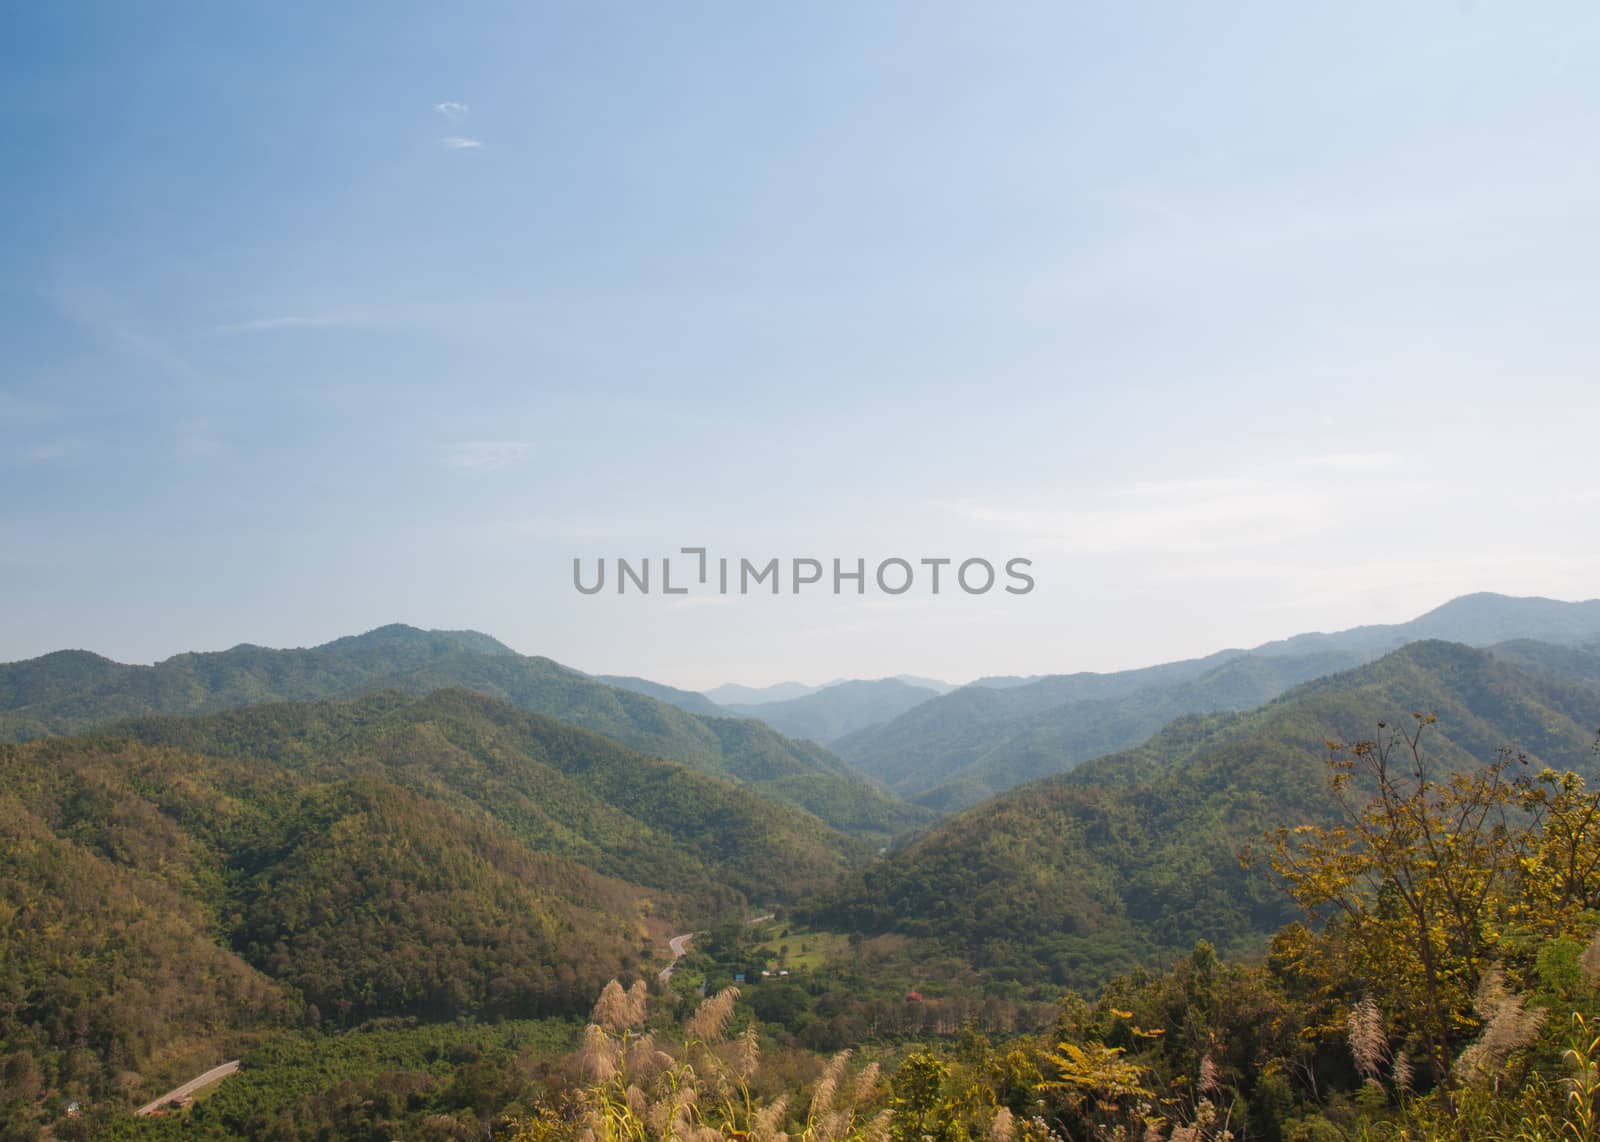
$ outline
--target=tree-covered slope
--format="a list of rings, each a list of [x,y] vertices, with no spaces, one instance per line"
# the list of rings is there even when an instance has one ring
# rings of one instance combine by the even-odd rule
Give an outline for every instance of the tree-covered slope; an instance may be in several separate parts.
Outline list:
[[[736,719],[703,717],[637,692],[611,686],[545,658],[523,656],[476,632],[422,631],[396,624],[306,650],[275,650],[245,645],[224,652],[183,654],[149,667],[123,665],[77,650],[0,666],[0,739],[24,740],[49,734],[73,733],[144,714],[201,714],[264,703],[347,697],[389,689],[421,694],[455,686],[500,698],[522,709],[601,733],[628,747],[735,780],[822,816],[835,826],[879,841],[930,819],[931,814],[883,792],[835,756],[815,745],[790,741],[764,725]]]
[[[1147,687],[1118,698],[1074,702],[1013,721],[995,741],[986,742],[969,732],[964,737],[970,762],[930,789],[916,790],[916,800],[944,811],[955,811],[1032,780],[1057,773],[1150,736],[1175,719],[1191,713],[1245,710],[1259,706],[1297,683],[1357,664],[1358,658],[1338,652],[1267,658],[1248,656],[1231,657],[1194,678],[1168,686]]]
[[[1141,747],[1017,789],[947,821],[913,845],[862,872],[820,910],[830,921],[868,932],[887,930],[933,938],[964,952],[989,971],[1026,982],[1085,985],[1205,937],[1248,951],[1289,914],[1267,875],[1240,867],[1238,852],[1270,828],[1327,818],[1333,809],[1326,782],[1327,741],[1369,738],[1381,718],[1398,725],[1420,710],[1439,717],[1424,741],[1440,767],[1475,767],[1505,745],[1527,751],[1532,762],[1593,771],[1595,727],[1600,726],[1600,687],[1588,680],[1531,672],[1485,651],[1439,642],[1416,643],[1364,667],[1303,685],[1255,712],[1183,718]]]
[[[348,701],[265,705],[194,718],[146,717],[117,724],[108,733],[213,756],[268,763],[317,782],[371,777],[395,784],[456,809],[491,818],[527,845],[631,882],[701,900],[706,909],[730,902],[729,891],[780,901],[827,882],[865,852],[864,847],[808,814],[677,763],[637,753],[603,737],[465,690],[446,690],[419,698],[388,692]]]
[[[727,716],[730,711],[720,706],[705,695],[697,692],[683,690],[647,679],[634,676],[610,675],[594,675],[596,680],[608,685],[642,694],[691,713],[714,717]]]
[[[254,758],[220,758],[127,740],[59,738],[0,749],[0,1062],[24,1086],[95,1099],[125,1097],[136,1103],[235,1052],[260,1030],[311,1019],[349,1023],[375,1014],[431,1017],[566,1014],[582,1011],[605,978],[642,967],[644,891],[565,859],[535,852],[487,814],[463,811],[371,774],[323,781]]]

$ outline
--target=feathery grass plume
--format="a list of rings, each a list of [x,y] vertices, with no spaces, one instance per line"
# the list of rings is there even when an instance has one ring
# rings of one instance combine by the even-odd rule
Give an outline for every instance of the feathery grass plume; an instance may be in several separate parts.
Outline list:
[[[633,1025],[632,1012],[628,994],[616,979],[612,979],[604,987],[592,1011],[590,1021],[609,1032],[620,1032]]]
[[[734,1004],[740,993],[737,987],[728,987],[702,1002],[685,1027],[688,1038],[706,1043],[714,1043],[721,1040],[733,1013]]]
[[[858,1117],[877,1094],[879,1070],[877,1064],[870,1064],[852,1080],[847,1080],[847,1068],[852,1052],[845,1049],[829,1060],[813,1094],[810,1110],[802,1135],[805,1142],[837,1142],[847,1138],[855,1142],[864,1142],[887,1134],[893,1112],[885,1111],[862,1124]]]
[[[1405,1094],[1413,1093],[1414,1068],[1406,1052],[1402,1050],[1395,1054],[1392,1065],[1391,1078],[1395,1090]]]
[[[602,1027],[591,1022],[584,1028],[583,1041],[577,1059],[580,1071],[592,1081],[599,1084],[609,1083],[617,1074],[622,1054],[622,1045],[606,1033]]]
[[[1502,971],[1496,965],[1484,973],[1474,1003],[1474,1010],[1483,1023],[1483,1029],[1478,1040],[1469,1046],[1458,1058],[1454,1068],[1458,1077],[1467,1082],[1488,1082],[1497,1078],[1511,1054],[1532,1042],[1544,1020],[1546,1012],[1539,1009],[1527,1011],[1523,998],[1507,990]]]
[[[649,1106],[649,1098],[637,1084],[629,1084],[624,1093],[624,1101],[631,1113],[641,1120],[648,1114]]]
[[[749,1142],[789,1142],[789,1135],[781,1129],[785,1123],[788,1106],[788,1095],[780,1095],[776,1100],[764,1107],[756,1109],[751,1116],[748,1130]]]
[[[622,1065],[630,1076],[649,1077],[672,1066],[674,1061],[670,1055],[658,1049],[653,1033],[646,1033],[618,1047],[622,1060]]]
[[[645,1119],[651,1137],[659,1139],[680,1139],[695,1126],[694,1113],[697,1101],[697,1095],[692,1083],[686,1082],[679,1085],[671,1085],[655,1103],[649,1107]]]
[[[1365,996],[1350,1012],[1348,1023],[1348,1044],[1358,1068],[1369,1082],[1377,1082],[1383,1057],[1387,1052],[1387,1043],[1383,1031],[1381,1014],[1375,1002],[1370,996]]]
[[[1208,1053],[1201,1059],[1196,1090],[1203,1094],[1215,1093],[1219,1088],[1217,1067],[1211,1055]]]
[[[639,979],[628,989],[627,1000],[628,1027],[637,1028],[643,1024],[647,1016],[648,996],[647,985],[643,979]]]
[[[1002,1106],[996,1112],[989,1130],[989,1135],[991,1142],[1015,1142],[1016,1125],[1012,1113],[1008,1107]]]
[[[833,1110],[835,1098],[850,1052],[846,1050],[838,1053],[828,1062],[814,1092],[810,1108],[809,1118],[813,1124],[825,1121]]]
[[[1166,1136],[1163,1131],[1163,1122],[1159,1119],[1148,1119],[1140,1142],[1166,1142]]]
[[[861,1070],[851,1082],[851,1102],[858,1107],[868,1102],[876,1095],[881,1071],[879,1062],[874,1061]]]
[[[857,1136],[857,1142],[888,1142],[893,1113],[891,1109],[885,1108],[868,1121]]]
[[[1600,985],[1600,932],[1597,932],[1583,953],[1580,959],[1580,964],[1586,980],[1591,986]]]
[[[867,1107],[879,1095],[880,1068],[871,1064],[852,1078],[848,1072],[849,1051],[830,1059],[813,1095],[804,1126],[793,1136],[787,1133],[789,1100],[782,1096],[764,1107],[753,1097],[746,1081],[758,1065],[758,1034],[752,1025],[730,1043],[724,1038],[738,992],[731,987],[704,1001],[685,1026],[688,1036],[681,1046],[664,1050],[652,1034],[625,1029],[612,1033],[598,1022],[587,1025],[578,1058],[587,1086],[575,1096],[584,1113],[579,1122],[565,1121],[559,1137],[574,1142],[890,1142],[891,1110],[866,1118]],[[618,996],[631,1001],[633,993],[616,988],[596,1010],[615,1024],[619,1018]],[[524,1122],[517,1137],[525,1142],[552,1142],[552,1133],[535,1122]]]
[[[756,1025],[753,1021],[734,1041],[730,1061],[735,1078],[741,1083],[747,1082],[756,1072],[759,1066],[760,1050]]]

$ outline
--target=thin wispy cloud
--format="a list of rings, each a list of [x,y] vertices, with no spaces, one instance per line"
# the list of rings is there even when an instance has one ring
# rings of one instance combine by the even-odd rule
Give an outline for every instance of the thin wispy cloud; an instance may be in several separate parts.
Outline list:
[[[462,123],[469,114],[469,106],[464,102],[453,100],[447,100],[434,104],[435,112],[452,124]],[[471,150],[480,149],[484,146],[479,139],[462,135],[451,135],[439,139],[439,144],[444,148],[450,150]]]
[[[523,460],[533,448],[532,442],[516,440],[499,440],[495,441],[466,441],[447,444],[441,450],[441,461],[446,467],[469,472],[485,472],[503,469]]]

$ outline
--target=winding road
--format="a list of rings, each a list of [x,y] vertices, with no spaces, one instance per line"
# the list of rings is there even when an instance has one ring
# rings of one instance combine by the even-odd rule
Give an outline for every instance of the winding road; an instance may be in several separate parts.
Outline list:
[[[668,941],[673,960],[659,972],[659,981],[664,984],[669,982],[674,972],[677,962],[687,952],[687,944],[697,933],[690,932],[671,937]],[[756,925],[774,919],[774,914],[770,912],[744,921],[748,925]]]
[[[209,1070],[139,1108],[134,1112],[138,1116],[150,1116],[170,1102],[190,1095],[201,1088],[215,1081],[233,1074],[240,1069],[240,1060],[234,1060],[220,1065]]]
[[[659,981],[664,984],[669,982],[679,959],[686,953],[688,941],[692,939],[695,933],[685,933],[670,938],[669,946],[672,956],[672,962],[662,969],[659,974]]]

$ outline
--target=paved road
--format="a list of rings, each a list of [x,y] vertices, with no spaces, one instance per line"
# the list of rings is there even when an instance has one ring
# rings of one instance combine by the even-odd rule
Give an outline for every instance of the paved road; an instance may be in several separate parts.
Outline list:
[[[660,982],[664,984],[669,982],[673,974],[678,960],[686,953],[688,941],[697,933],[684,933],[669,939],[669,947],[673,958],[671,963],[662,969],[659,974]],[[750,925],[754,925],[773,919],[775,914],[769,913],[764,915],[755,917],[745,921]]]
[[[137,1116],[148,1116],[173,1100],[187,1096],[212,1082],[228,1076],[239,1070],[240,1060],[234,1060],[213,1068],[134,1111]]]
[[[686,945],[693,937],[694,933],[687,933],[672,937],[669,941],[669,947],[673,958],[671,963],[662,969],[659,975],[660,982],[665,984],[669,982],[678,961],[686,952]]]

